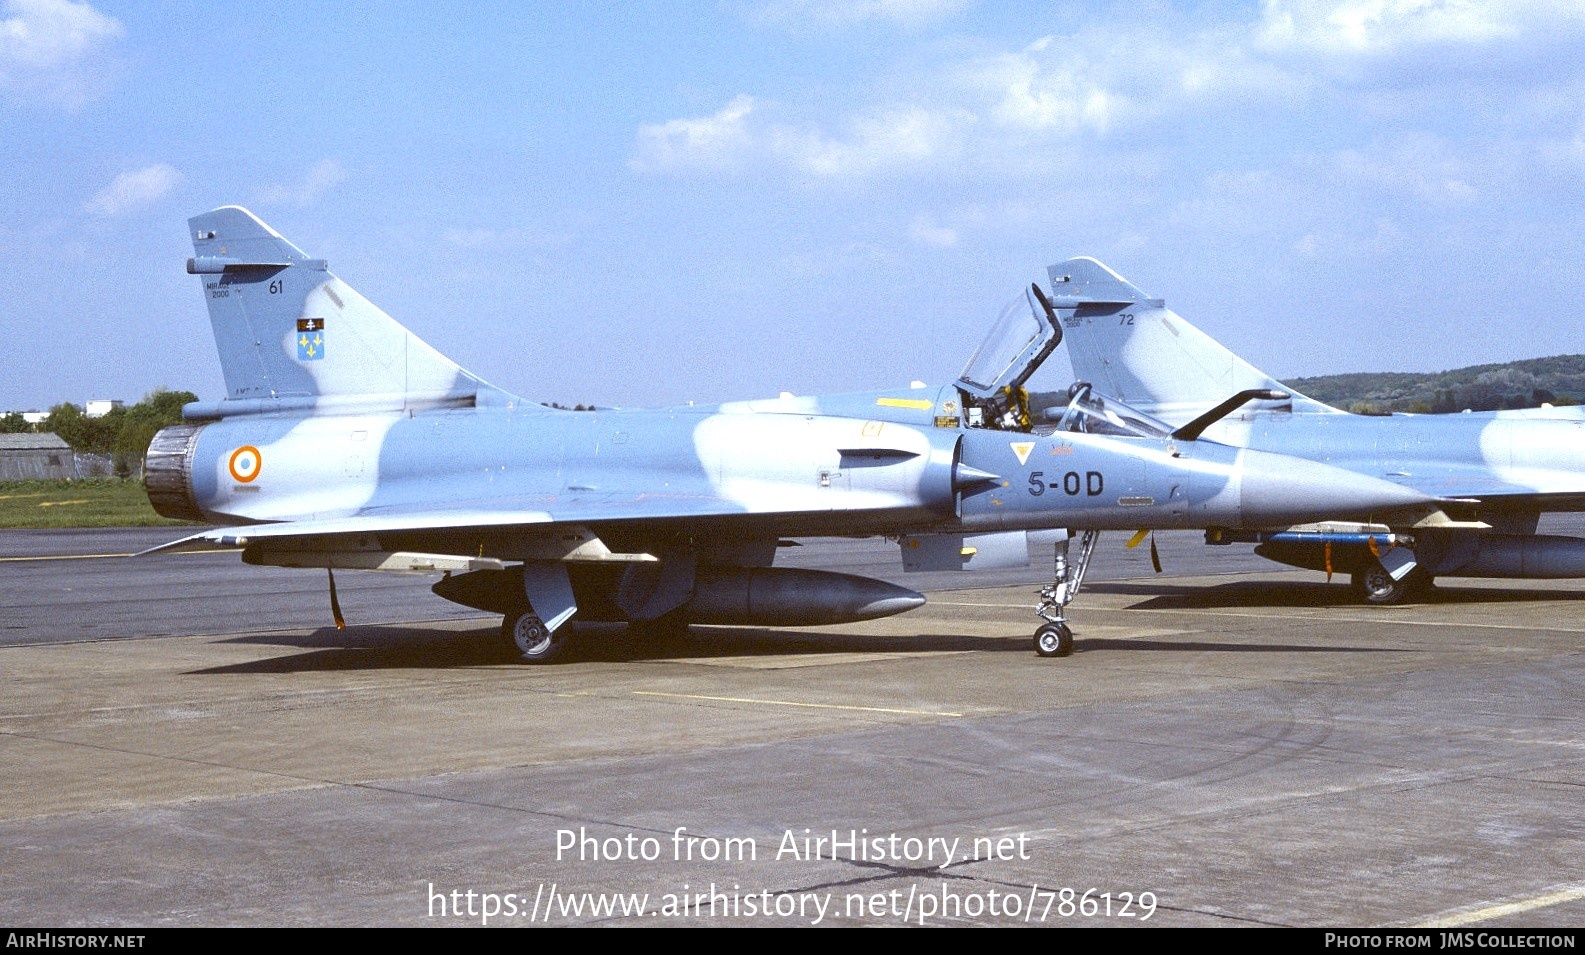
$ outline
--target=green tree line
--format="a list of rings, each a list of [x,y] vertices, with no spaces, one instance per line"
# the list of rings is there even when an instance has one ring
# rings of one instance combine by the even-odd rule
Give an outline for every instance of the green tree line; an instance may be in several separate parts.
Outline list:
[[[19,412],[0,417],[0,432],[9,433],[39,432],[56,434],[76,452],[111,455],[116,475],[127,476],[139,469],[154,434],[163,427],[181,422],[183,405],[197,400],[197,395],[188,391],[169,391],[159,387],[131,407],[119,407],[98,418],[89,418],[83,407],[72,403],[62,403],[52,407],[48,416],[36,427],[29,425]]]

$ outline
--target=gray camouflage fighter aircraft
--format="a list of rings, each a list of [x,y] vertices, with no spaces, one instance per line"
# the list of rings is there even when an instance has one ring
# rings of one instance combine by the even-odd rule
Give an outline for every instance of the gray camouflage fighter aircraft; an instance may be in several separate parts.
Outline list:
[[[1049,267],[1054,292],[1085,304],[1080,317],[1064,321],[1065,338],[1076,378],[1188,432],[1230,445],[1301,457],[1417,490],[1443,500],[1445,520],[1355,522],[1341,517],[1280,529],[1208,530],[1207,543],[1254,542],[1258,554],[1290,566],[1350,574],[1355,588],[1367,603],[1389,604],[1428,590],[1436,576],[1500,578],[1585,578],[1585,539],[1536,533],[1541,513],[1585,510],[1585,421],[1576,407],[1438,415],[1358,415],[1345,413],[1297,393],[1247,363],[1199,329],[1092,258],[1077,258]],[[1245,401],[1229,410],[1223,400],[1237,392]]]
[[[1027,565],[1030,533],[1055,531],[1055,580],[1042,594],[1034,648],[1047,657],[1072,651],[1063,609],[1077,591],[1097,530],[1147,528],[1260,528],[1327,516],[1421,515],[1437,511],[1432,495],[1330,466],[1178,436],[1114,402],[1075,393],[1059,429],[1032,429],[1023,383],[1060,342],[1060,320],[1085,306],[1033,288],[1007,312],[953,384],[828,397],[792,397],[660,410],[563,411],[520,399],[462,370],[244,209],[226,206],[189,220],[195,253],[187,269],[201,279],[228,392],[223,400],[188,404],[185,423],[160,431],[146,456],[147,494],[161,514],[221,525],[153,550],[240,547],[248,564],[328,569],[332,612],[340,626],[334,569],[443,573],[433,592],[463,605],[503,614],[503,635],[526,662],[545,662],[563,654],[571,617],[666,630],[700,624],[803,626],[872,619],[918,607],[923,596],[884,581],[771,564],[780,543],[792,536],[896,537],[908,571]],[[1072,529],[1086,532],[1077,560],[1067,560]]]

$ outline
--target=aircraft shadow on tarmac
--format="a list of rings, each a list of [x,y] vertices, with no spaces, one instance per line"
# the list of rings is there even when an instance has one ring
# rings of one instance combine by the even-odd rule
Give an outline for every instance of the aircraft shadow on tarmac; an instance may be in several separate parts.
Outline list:
[[[1028,636],[986,637],[958,634],[878,635],[738,627],[692,627],[686,634],[661,636],[632,634],[622,625],[576,624],[574,641],[558,664],[585,662],[629,662],[834,654],[906,654],[924,652],[1032,652]],[[188,671],[193,674],[312,672],[422,668],[445,669],[518,664],[517,655],[494,626],[464,631],[407,626],[350,626],[342,632],[328,626],[309,633],[275,633],[244,636],[225,642],[299,648],[310,652],[246,663]]]
[[[557,665],[597,662],[693,661],[851,654],[914,654],[924,652],[987,652],[1029,654],[1031,666],[1060,667],[1062,662],[1035,660],[1028,636],[988,637],[956,634],[876,635],[720,627],[695,627],[686,635],[662,637],[632,635],[619,626],[584,625],[577,629],[578,640]],[[433,630],[420,627],[367,626],[338,631],[329,627],[302,634],[274,634],[243,637],[227,642],[298,648],[307,652],[238,664],[188,671],[190,675],[428,669],[454,669],[519,665],[514,651],[505,647],[495,627],[467,631]],[[1413,652],[1370,645],[1217,642],[1194,636],[1149,639],[1085,637],[1080,624],[1074,656],[1105,649],[1135,652],[1332,653]]]
[[[878,635],[738,627],[693,627],[685,636],[631,635],[622,625],[576,624],[577,638],[562,663],[663,661],[835,654],[907,654],[923,652],[998,652],[1032,654],[1030,638],[1018,633],[996,638],[961,634]],[[517,659],[494,625],[463,631],[412,626],[366,625],[339,631],[328,626],[308,633],[272,633],[240,637],[228,642],[297,648],[308,652],[245,663],[190,671],[191,675],[459,668],[516,665]],[[1095,583],[1090,592],[1145,597],[1129,609],[1169,610],[1331,607],[1390,616],[1419,607],[1585,600],[1585,593],[1515,587],[1462,587],[1440,583],[1421,599],[1390,607],[1364,607],[1349,587],[1337,583],[1238,581],[1209,585],[1182,586],[1145,580]],[[1413,652],[1408,650],[1360,644],[1222,643],[1193,638],[1165,639],[1086,637],[1082,610],[1073,617],[1076,634],[1075,656],[1106,649],[1138,652],[1335,653]]]

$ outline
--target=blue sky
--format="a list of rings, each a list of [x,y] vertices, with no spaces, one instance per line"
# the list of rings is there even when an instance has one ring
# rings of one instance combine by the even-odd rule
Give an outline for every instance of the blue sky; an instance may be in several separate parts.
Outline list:
[[[188,217],[225,203],[246,206],[440,350],[494,383],[538,400],[643,405],[855,390],[953,378],[1002,305],[1057,260],[1092,254],[1278,377],[1364,370],[1429,370],[1585,350],[1585,5],[1575,0],[1381,0],[1166,3],[1020,3],[967,0],[726,0],[716,3],[157,3],[0,0],[0,409],[29,409],[102,396],[135,400],[156,386],[224,394],[197,279],[184,273]]]

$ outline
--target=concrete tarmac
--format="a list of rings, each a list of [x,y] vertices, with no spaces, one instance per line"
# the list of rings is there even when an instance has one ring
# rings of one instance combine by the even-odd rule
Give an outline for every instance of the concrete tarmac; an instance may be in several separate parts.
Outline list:
[[[74,554],[125,553],[173,535],[144,531],[51,540],[57,561],[19,560],[50,548],[7,531],[0,540],[0,659],[7,690],[0,702],[0,921],[17,926],[687,924],[1225,926],[1573,927],[1585,923],[1585,625],[1580,583],[1446,581],[1426,604],[1359,607],[1341,585],[1163,534],[1163,578],[1114,534],[1072,614],[1079,647],[1069,659],[1041,660],[1031,650],[1033,592],[1043,567],[985,589],[931,590],[926,608],[870,624],[789,630],[696,627],[688,637],[658,645],[635,641],[622,627],[581,626],[572,661],[542,668],[514,664],[502,648],[497,622],[429,596],[425,578],[347,574],[337,580],[353,627],[328,628],[321,574],[242,567],[234,555],[77,559]],[[798,564],[853,570],[895,555],[857,541],[796,548]]]

